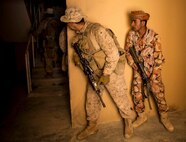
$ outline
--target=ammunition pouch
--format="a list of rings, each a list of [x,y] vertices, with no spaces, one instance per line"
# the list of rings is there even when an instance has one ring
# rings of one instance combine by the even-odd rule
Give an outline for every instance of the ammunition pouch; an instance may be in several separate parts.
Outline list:
[[[96,64],[97,64],[98,69],[103,69],[104,65],[106,60],[105,61],[106,56],[104,52],[101,50],[97,52],[93,55],[93,59],[94,58]]]
[[[119,60],[119,62],[125,64],[125,54],[121,54],[123,55],[120,55]]]
[[[117,64],[116,68],[114,72],[118,75],[120,75],[124,74],[125,64],[125,55],[122,48],[121,50],[120,48],[119,53],[120,55],[119,60]],[[120,51],[121,51],[121,52],[120,53]]]
[[[98,76],[102,74],[102,69],[104,68],[106,55],[104,53],[101,49],[100,51],[96,52],[93,56],[92,60],[90,61],[89,62],[89,63],[91,67]],[[123,53],[122,55],[120,54],[119,60],[117,64],[116,68],[114,72],[119,75],[123,74],[124,73],[125,59],[125,54]]]
[[[84,57],[88,60],[90,66],[94,72],[97,76],[101,76],[102,74],[102,73],[104,66],[105,62],[105,58],[106,56],[102,50],[99,51],[88,57]]]
[[[101,70],[103,69],[100,69],[94,59],[92,58],[89,62],[89,64],[92,70],[94,71],[95,75],[99,76],[100,77],[101,76],[103,71]]]
[[[114,71],[117,75],[121,75],[124,74],[125,64],[122,62],[118,62],[116,67]]]

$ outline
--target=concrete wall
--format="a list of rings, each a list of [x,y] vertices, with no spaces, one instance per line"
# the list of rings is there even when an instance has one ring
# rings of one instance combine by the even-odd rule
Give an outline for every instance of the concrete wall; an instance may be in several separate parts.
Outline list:
[[[147,26],[153,29],[160,34],[162,41],[163,52],[166,59],[166,62],[163,69],[163,80],[165,85],[166,93],[166,98],[168,103],[170,107],[170,111],[186,109],[185,97],[186,93],[185,94],[186,65],[185,61],[186,53],[186,47],[185,36],[186,30],[185,25],[186,21],[185,12],[186,1],[184,0],[171,1],[169,0],[126,0],[83,0],[67,0],[67,7],[72,6],[76,6],[82,9],[82,10],[88,17],[89,21],[99,22],[105,26],[111,28],[115,32],[122,47],[124,46],[124,44],[127,32],[129,30],[129,26],[128,13],[132,10],[143,10],[151,14],[151,16]],[[74,33],[68,29],[68,36],[69,64],[70,94],[72,122],[72,126],[75,127],[81,126],[86,123],[84,106],[85,96],[86,80],[82,72],[79,68],[75,67],[72,60],[72,53],[73,51],[70,45],[70,40]],[[120,115],[119,117],[118,112],[107,93],[104,93],[103,99],[105,102],[107,107],[102,109],[100,118],[99,123],[104,123],[112,121],[117,121],[121,120]],[[127,64],[125,74],[128,88],[130,88],[131,76],[131,69]],[[155,114],[155,109],[150,111],[147,104],[147,110],[151,116]]]
[[[31,27],[31,24],[29,19],[24,1],[25,0],[2,0],[0,3],[0,13],[1,11],[0,18],[1,19],[0,26],[0,38],[7,42],[27,42],[28,40],[28,33]]]

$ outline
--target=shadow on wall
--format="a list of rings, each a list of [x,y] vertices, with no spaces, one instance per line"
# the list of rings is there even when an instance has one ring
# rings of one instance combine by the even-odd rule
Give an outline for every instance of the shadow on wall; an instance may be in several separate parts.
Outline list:
[[[16,112],[17,104],[19,104],[20,101],[26,97],[26,76],[24,66],[24,51],[26,50],[20,51],[23,49],[18,47],[13,43],[9,43],[5,42],[2,40],[0,40],[1,49],[0,56],[0,63],[1,69],[0,78],[0,113],[1,115],[0,120],[1,124],[4,118],[5,119],[9,115]],[[19,67],[18,65],[19,63]]]

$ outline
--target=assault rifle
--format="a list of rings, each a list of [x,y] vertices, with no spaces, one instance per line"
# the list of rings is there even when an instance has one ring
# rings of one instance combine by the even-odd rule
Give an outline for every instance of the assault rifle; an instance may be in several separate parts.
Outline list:
[[[145,95],[144,88],[142,88],[142,92],[143,98],[147,98],[148,100],[149,105],[150,109],[152,109],[149,98],[150,93],[151,94],[153,95],[153,94],[150,82],[148,77],[144,69],[143,63],[141,62],[140,61],[137,54],[135,49],[134,46],[130,48],[129,47],[129,51],[131,55],[132,56],[134,61],[138,68],[138,69],[143,81],[143,86],[144,86],[146,87],[147,95]]]
[[[102,99],[101,95],[101,91],[98,84],[93,75],[94,73],[94,72],[90,66],[88,61],[87,60],[87,59],[82,56],[82,52],[80,48],[78,47],[80,46],[77,42],[72,45],[75,51],[78,55],[80,59],[80,61],[83,67],[84,73],[86,74],[91,85],[99,98],[101,102],[103,107],[107,107],[106,106]]]

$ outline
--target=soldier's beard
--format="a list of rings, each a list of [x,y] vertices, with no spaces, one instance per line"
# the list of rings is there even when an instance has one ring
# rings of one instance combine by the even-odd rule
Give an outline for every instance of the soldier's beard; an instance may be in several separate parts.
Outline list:
[[[133,32],[134,31],[139,31],[134,27],[132,27]]]

